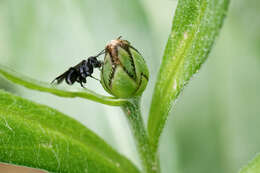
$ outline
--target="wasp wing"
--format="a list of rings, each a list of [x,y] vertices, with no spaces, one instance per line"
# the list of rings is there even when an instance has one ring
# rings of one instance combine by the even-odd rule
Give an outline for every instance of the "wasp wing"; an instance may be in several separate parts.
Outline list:
[[[65,78],[66,83],[70,85],[71,85],[76,82],[79,75],[80,77],[80,69],[85,62],[86,64],[86,62],[84,59],[83,61],[73,67],[72,67],[68,70],[59,76],[54,79],[51,83],[51,84],[55,82],[56,80],[58,85],[59,84],[63,82]]]
[[[58,85],[59,84],[62,83],[67,76],[69,72],[69,70],[65,72],[59,76],[54,79],[51,83],[52,85],[56,80]]]

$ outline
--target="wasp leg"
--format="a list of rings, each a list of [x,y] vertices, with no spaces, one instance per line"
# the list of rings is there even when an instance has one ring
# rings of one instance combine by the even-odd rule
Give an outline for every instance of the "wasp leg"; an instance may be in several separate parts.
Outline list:
[[[100,82],[100,80],[91,75],[90,77]]]
[[[81,87],[84,88],[86,87],[82,84],[84,83],[85,84],[86,83],[86,79],[80,76],[77,76],[79,77],[75,80],[79,83],[80,83]]]
[[[86,89],[86,87],[84,86],[82,81],[78,82],[80,83],[81,87]]]

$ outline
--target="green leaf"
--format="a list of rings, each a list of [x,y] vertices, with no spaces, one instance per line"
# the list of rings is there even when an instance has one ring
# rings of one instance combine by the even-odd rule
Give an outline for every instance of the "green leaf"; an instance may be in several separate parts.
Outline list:
[[[31,78],[14,71],[9,68],[4,66],[0,64],[0,75],[4,76],[7,79],[15,83],[23,86],[27,88],[44,92],[47,92],[58,96],[65,97],[72,97],[70,98],[78,97],[87,99],[104,104],[110,105],[113,106],[119,106],[127,102],[123,99],[118,99],[114,97],[110,97],[101,95],[94,92],[88,89],[84,89],[84,92],[77,92],[67,91],[63,89],[59,89],[53,86],[48,83],[43,82],[32,79]]]
[[[241,170],[240,173],[259,173],[260,171],[260,154],[259,154],[251,161],[250,162],[250,163]]]
[[[0,162],[10,163],[37,168],[44,169],[53,172],[66,172],[70,173],[91,172],[95,173],[128,172],[137,173],[138,171],[136,167],[128,160],[119,154],[114,150],[99,137],[81,124],[73,119],[55,110],[45,106],[34,103],[0,90]]]
[[[154,150],[157,150],[159,138],[167,119],[169,111],[186,84],[190,79],[199,69],[208,56],[216,37],[218,34],[221,27],[228,8],[229,0],[179,0],[174,19],[172,29],[165,51],[155,87],[151,105],[148,126],[148,131]]]

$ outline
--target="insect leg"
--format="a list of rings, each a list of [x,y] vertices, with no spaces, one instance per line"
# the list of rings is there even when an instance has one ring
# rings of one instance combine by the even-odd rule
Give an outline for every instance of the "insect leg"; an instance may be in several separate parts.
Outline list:
[[[79,81],[80,84],[82,88],[86,88],[85,87],[83,84],[84,82],[83,81]]]
[[[100,81],[100,80],[91,75],[90,76],[90,77],[98,81]]]

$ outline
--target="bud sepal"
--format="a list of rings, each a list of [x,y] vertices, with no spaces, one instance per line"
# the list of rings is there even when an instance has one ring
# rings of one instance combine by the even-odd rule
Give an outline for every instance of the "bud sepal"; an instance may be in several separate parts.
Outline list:
[[[109,93],[119,98],[129,98],[141,95],[145,89],[149,79],[149,71],[145,61],[142,56],[138,51],[138,50],[131,46],[131,44],[126,40],[122,40],[120,38],[111,41],[107,46],[106,45],[104,63],[102,67],[101,76],[101,83],[105,90]]]

